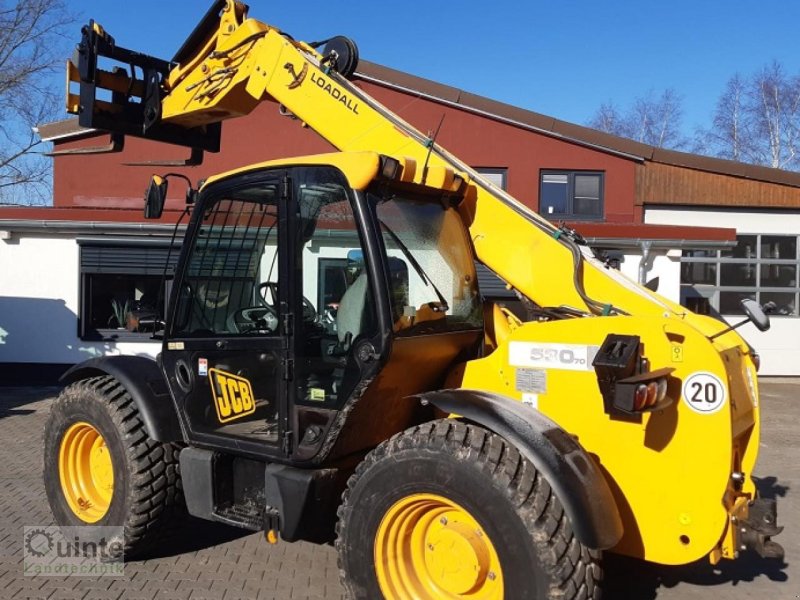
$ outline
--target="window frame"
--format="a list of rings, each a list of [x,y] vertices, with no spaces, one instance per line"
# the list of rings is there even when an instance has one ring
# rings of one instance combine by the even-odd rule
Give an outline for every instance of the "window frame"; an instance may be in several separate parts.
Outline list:
[[[475,266],[479,290],[482,296],[497,299],[516,299],[514,292],[507,288],[506,283],[503,281],[487,267],[476,261]],[[508,167],[473,167],[475,171],[482,175],[499,175],[501,180],[501,189],[507,192],[508,186]]]
[[[540,169],[539,178],[539,193],[538,202],[540,215],[547,219],[578,221],[603,221],[605,217],[605,171],[592,170]],[[599,213],[595,215],[576,214],[574,209],[575,201],[575,177],[580,175],[599,176]],[[567,175],[567,199],[568,211],[564,213],[543,213],[543,195],[544,177],[548,175]]]
[[[771,313],[770,318],[800,318],[800,235],[766,232],[742,232],[737,235],[737,241],[741,238],[755,238],[755,255],[751,257],[743,257],[723,256],[723,251],[713,250],[711,255],[701,256],[681,256],[680,291],[680,302],[685,307],[687,296],[707,298],[712,314],[728,317],[736,317],[743,316],[744,312],[721,312],[720,295],[724,293],[734,293],[751,294],[759,303],[763,303],[761,294],[790,294],[794,296],[794,314]],[[778,259],[762,256],[762,240],[766,238],[795,238],[795,257]],[[782,287],[762,284],[762,266],[793,266],[795,270],[794,285]],[[754,266],[753,285],[722,285],[723,266],[748,265]],[[684,280],[684,265],[699,265],[715,265],[714,283],[693,283]]]
[[[125,329],[92,326],[90,312],[92,305],[90,298],[92,277],[101,276],[155,277],[164,278],[161,299],[162,315],[166,315],[175,269],[180,251],[180,240],[176,245],[169,239],[130,239],[123,240],[115,239],[79,238],[75,241],[79,245],[78,260],[78,274],[79,278],[78,293],[77,336],[81,341],[100,342],[149,342],[160,343],[160,339],[154,337],[153,332],[132,332]],[[106,265],[87,266],[86,248],[92,247],[115,251],[141,251],[147,248],[165,251],[166,265],[145,264],[122,266],[115,266],[112,259]],[[165,278],[163,271],[167,266]]]
[[[317,260],[317,312],[321,315],[325,308],[324,298],[325,294],[325,275],[328,268],[343,268],[347,267],[348,262],[346,257],[319,257]]]
[[[228,331],[220,332],[205,332],[200,335],[178,329],[186,326],[182,319],[185,284],[194,277],[191,271],[194,265],[192,259],[199,243],[203,241],[212,245],[218,243],[225,226],[215,232],[211,238],[202,229],[206,226],[205,219],[215,211],[221,202],[231,201],[254,205],[253,201],[228,197],[236,193],[267,185],[275,185],[278,191],[274,205],[276,210],[274,228],[276,243],[276,256],[274,265],[278,274],[278,302],[286,302],[285,296],[289,289],[280,279],[288,280],[288,258],[279,252],[282,242],[278,241],[283,230],[281,215],[287,211],[284,205],[287,197],[280,192],[281,188],[287,180],[288,172],[286,168],[278,167],[251,172],[232,179],[222,180],[203,190],[194,208],[187,233],[183,241],[181,258],[176,268],[175,278],[180,278],[180,286],[173,286],[174,299],[170,294],[171,304],[167,321],[166,338],[172,340],[225,339],[241,341],[275,339],[284,335],[284,322],[279,318],[279,326],[273,333],[256,336],[245,333]],[[229,243],[228,247],[217,247],[220,251],[240,250]],[[245,276],[235,275],[223,279],[250,280]],[[213,281],[214,277],[206,276],[207,281]],[[239,226],[235,225],[231,232]],[[249,229],[249,223],[245,229]],[[234,264],[238,267],[238,261]]]
[[[391,202],[406,203],[410,206],[419,205],[437,206],[442,209],[442,226],[448,226],[444,221],[452,211],[457,214],[455,207],[443,201],[429,202],[424,194],[400,192],[396,194],[392,193],[391,198],[386,199],[385,190],[368,190],[368,199],[373,213],[372,218],[375,223],[386,275],[391,271],[387,261],[392,255],[389,245],[398,246],[389,230],[380,225],[384,223],[380,208]],[[477,310],[479,323],[472,324],[468,322],[472,312],[459,316],[454,313],[441,320],[445,326],[433,329],[432,324],[440,319],[426,319],[406,328],[394,329],[394,338],[416,337],[479,330],[483,328],[482,312]],[[471,256],[468,264],[462,265],[466,269],[472,268],[464,280],[473,282],[476,292],[474,299],[477,306],[481,305],[480,289],[477,282],[476,265]],[[469,244],[469,233],[462,220],[455,217],[467,245]],[[426,293],[438,295],[444,287],[438,290],[429,279],[429,288]],[[403,256],[403,260],[408,268],[409,276],[414,268],[408,256]],[[389,297],[389,309],[392,316],[396,312],[402,315],[404,307],[398,312]],[[412,256],[421,249],[412,247],[407,249]],[[456,305],[454,301],[446,313],[453,309]],[[425,273],[423,278],[428,279],[430,273]],[[447,299],[447,291],[441,294]],[[402,249],[397,249],[403,254]]]
[[[499,175],[501,180],[500,187],[505,191],[507,191],[508,177],[508,167],[472,167],[476,172],[483,176]]]

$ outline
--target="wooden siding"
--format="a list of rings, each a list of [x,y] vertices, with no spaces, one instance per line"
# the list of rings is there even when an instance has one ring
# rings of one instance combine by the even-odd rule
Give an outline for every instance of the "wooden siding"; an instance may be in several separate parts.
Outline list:
[[[637,166],[636,179],[636,204],[640,206],[648,204],[733,207],[748,208],[800,208],[800,188],[722,174],[706,172],[688,168],[650,162]]]

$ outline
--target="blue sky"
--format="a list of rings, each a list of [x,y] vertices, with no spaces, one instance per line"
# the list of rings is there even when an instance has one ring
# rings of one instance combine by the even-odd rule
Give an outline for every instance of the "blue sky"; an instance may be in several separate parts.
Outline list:
[[[709,0],[654,2],[593,1],[471,1],[344,2],[251,0],[251,15],[307,41],[344,33],[356,41],[363,58],[565,120],[585,125],[601,102],[611,101],[624,106],[637,96],[671,87],[684,97],[684,132],[691,133],[697,125],[708,125],[716,101],[728,78],[737,71],[747,75],[774,59],[783,63],[789,73],[800,73],[796,31],[800,23],[800,2],[767,0],[757,2]],[[80,0],[68,2],[82,23],[94,17],[121,45],[169,59],[207,9],[211,2],[138,0],[107,2]],[[79,39],[79,25],[75,26],[74,40]]]

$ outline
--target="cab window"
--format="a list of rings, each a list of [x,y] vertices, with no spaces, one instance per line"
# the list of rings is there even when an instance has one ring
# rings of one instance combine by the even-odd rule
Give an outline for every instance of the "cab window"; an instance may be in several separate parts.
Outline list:
[[[469,241],[461,219],[454,209],[427,199],[421,200],[394,194],[383,197],[371,193],[387,257],[387,264],[390,282],[390,300],[395,333],[402,336],[478,328],[482,326],[481,305]]]

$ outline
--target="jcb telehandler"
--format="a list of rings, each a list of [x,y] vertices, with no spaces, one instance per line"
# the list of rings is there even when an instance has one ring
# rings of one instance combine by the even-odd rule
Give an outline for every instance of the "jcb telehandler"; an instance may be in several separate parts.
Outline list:
[[[211,178],[186,196],[193,207],[172,283],[168,315],[150,322],[163,344],[159,359],[117,356],[92,359],[69,370],[46,427],[44,477],[53,514],[61,525],[123,525],[126,556],[147,552],[183,501],[191,514],[293,540],[335,541],[344,587],[354,598],[599,598],[602,550],[669,564],[735,558],[744,547],[779,557],[775,503],[759,498],[751,477],[760,441],[756,354],[736,332],[715,319],[696,315],[623,277],[594,258],[574,232],[553,226],[489,182],[350,82],[359,58],[353,41],[338,36],[313,47],[248,16],[246,6],[233,0],[217,1],[171,62],[124,49],[95,22],[86,26],[69,70],[68,106],[83,126],[188,146],[194,155],[219,149],[221,123],[266,102],[319,133],[342,152],[255,164]],[[480,297],[474,261],[482,262],[515,290],[528,311],[526,320]],[[153,177],[146,198],[146,217],[161,216],[168,180]],[[769,326],[761,306],[748,302],[744,310],[759,327]],[[99,58],[128,68],[102,69]]]

